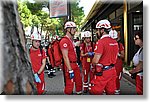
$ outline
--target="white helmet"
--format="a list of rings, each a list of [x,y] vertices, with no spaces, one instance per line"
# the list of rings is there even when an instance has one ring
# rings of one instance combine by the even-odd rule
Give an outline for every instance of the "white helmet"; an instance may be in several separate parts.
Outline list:
[[[118,38],[118,34],[116,30],[112,30],[109,32],[109,36],[114,39]]]
[[[31,36],[31,40],[41,40],[41,35],[36,31],[34,31]]]
[[[91,35],[92,35],[90,31],[85,31],[84,34],[85,39],[87,37],[91,37]]]
[[[108,29],[111,28],[110,22],[109,21],[105,19],[106,20],[101,20],[96,24],[96,28],[104,28]]]
[[[64,29],[68,28],[72,28],[76,27],[76,24],[74,22],[70,21],[69,21],[65,23],[65,25]]]

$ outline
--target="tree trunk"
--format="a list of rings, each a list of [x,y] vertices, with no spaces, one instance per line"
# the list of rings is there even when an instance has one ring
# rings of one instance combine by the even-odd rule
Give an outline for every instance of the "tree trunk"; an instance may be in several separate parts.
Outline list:
[[[23,27],[20,21],[20,19],[18,15],[17,4],[17,2],[13,2],[5,0],[4,1],[0,1],[1,2],[0,5],[2,9],[1,11],[2,11],[3,22],[1,23],[3,28],[3,40],[1,41],[2,43],[2,57],[3,62],[2,71],[3,77],[2,86],[2,90],[3,90],[5,94],[35,94],[37,93],[36,88],[34,82],[34,78],[30,62],[29,57],[28,51],[26,49],[26,45],[25,34],[23,30]]]

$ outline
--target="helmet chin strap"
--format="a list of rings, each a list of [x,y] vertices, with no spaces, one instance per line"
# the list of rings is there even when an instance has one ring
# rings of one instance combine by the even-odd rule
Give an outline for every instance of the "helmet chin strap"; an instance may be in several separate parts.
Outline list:
[[[71,29],[72,29],[71,27],[70,31],[67,31],[72,35],[70,36],[75,36],[71,33]]]
[[[39,49],[37,48],[36,48],[32,43],[32,47],[35,49]]]

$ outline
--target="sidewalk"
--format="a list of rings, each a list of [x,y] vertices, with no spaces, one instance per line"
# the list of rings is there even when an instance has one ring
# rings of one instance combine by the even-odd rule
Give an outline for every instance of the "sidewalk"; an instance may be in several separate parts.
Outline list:
[[[49,95],[65,95],[63,91],[64,89],[64,83],[63,72],[61,71],[57,71],[55,74],[56,76],[52,78],[48,78],[47,74],[45,73],[46,90],[47,91],[46,94]],[[132,82],[136,82],[132,79],[131,79],[129,75],[124,72],[121,82],[121,85],[120,90],[121,90],[120,94],[123,95],[136,95],[136,90],[135,83]],[[90,95],[87,93],[85,94],[83,95]]]
[[[131,74],[126,70],[125,69],[124,67],[123,70],[123,77],[127,79],[129,81],[135,85],[135,80],[131,78]]]

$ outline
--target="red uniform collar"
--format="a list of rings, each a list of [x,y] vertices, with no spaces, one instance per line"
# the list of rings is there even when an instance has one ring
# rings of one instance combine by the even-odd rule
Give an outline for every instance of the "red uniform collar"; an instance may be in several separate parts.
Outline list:
[[[73,41],[68,35],[64,36],[66,37],[72,41]]]
[[[35,50],[34,51],[33,47],[31,47],[31,50],[36,52],[37,51],[40,49],[41,48],[39,48]]]
[[[102,39],[106,37],[111,37],[108,35],[104,35],[100,38]]]

